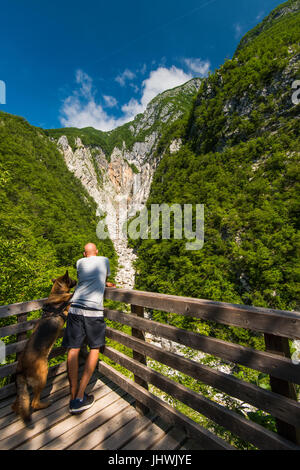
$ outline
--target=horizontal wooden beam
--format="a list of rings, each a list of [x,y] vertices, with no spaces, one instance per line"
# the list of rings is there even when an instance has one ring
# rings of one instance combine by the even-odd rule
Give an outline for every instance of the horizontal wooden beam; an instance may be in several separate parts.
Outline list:
[[[5,350],[6,356],[7,356],[11,354],[18,353],[22,351],[27,343],[28,339],[13,343],[11,343],[6,345],[6,352]],[[58,338],[57,339],[62,337],[64,334],[64,329],[63,329],[58,336]]]
[[[264,372],[273,376],[287,380],[294,383],[300,384],[300,370],[298,365],[293,363],[290,359],[267,352],[256,350],[199,334],[165,324],[142,318],[138,318],[129,314],[114,310],[104,309],[104,315],[109,319],[115,321],[149,332],[156,336],[160,336],[187,346],[194,349],[216,356],[231,362],[241,364],[247,367]]]
[[[9,305],[0,306],[0,318],[3,318],[8,317],[13,315],[17,315],[25,313],[27,313],[41,309],[45,303],[47,299],[48,298],[43,298],[45,299],[32,300],[32,301],[17,303]]]
[[[260,409],[270,413],[275,417],[279,418],[286,422],[296,426],[300,423],[300,403],[241,380],[231,375],[222,372],[174,353],[166,351],[159,347],[132,337],[120,331],[107,327],[106,330],[106,336],[110,339],[120,343],[127,347],[144,354],[159,362],[175,369],[193,378],[241,400]]]
[[[294,339],[300,339],[300,312],[293,312],[241,305],[180,296],[133,290],[116,288],[106,288],[105,293],[105,298],[121,302],[128,303],[144,307],[193,317],[224,324],[250,329],[256,331],[277,335]],[[35,300],[8,305],[0,306],[0,318],[4,318],[41,309],[48,298]]]
[[[30,330],[34,328],[39,319],[32,319],[34,320],[29,320],[25,322],[12,324],[7,326],[1,327],[0,330],[0,338],[7,336],[14,335],[16,334],[25,332]]]
[[[2,378],[13,374],[16,372],[17,362],[17,361],[10,364],[5,365],[0,367],[0,378]],[[65,354],[66,350],[67,349],[61,346],[60,347],[54,348],[51,352],[48,358],[49,360],[60,355],[61,355]]]
[[[120,352],[112,348],[106,346],[103,353],[112,360],[143,378],[148,382],[197,411],[218,424],[223,426],[237,436],[263,450],[300,450],[300,447],[288,441],[277,434],[252,421],[201,395],[168,378]]]
[[[196,423],[192,420],[176,410],[166,403],[136,383],[126,377],[112,367],[102,361],[99,362],[98,370],[128,393],[144,404],[146,406],[157,413],[166,421],[171,423],[172,425],[180,427],[189,436],[197,439],[201,447],[208,450],[237,450],[224,441]]]
[[[66,372],[67,368],[67,362],[65,361],[50,367],[49,368],[49,369],[47,377],[49,380],[49,378],[57,376]],[[0,388],[0,400],[2,400],[16,394],[16,388],[15,383],[12,383]],[[2,402],[1,405],[2,407]]]
[[[113,300],[142,306],[148,308],[189,316],[201,319],[234,326],[250,329],[254,331],[264,332],[296,339],[300,339],[300,312],[293,312],[241,305],[212,301],[208,300],[149,292],[132,290],[126,289],[106,288],[105,293],[105,298]]]

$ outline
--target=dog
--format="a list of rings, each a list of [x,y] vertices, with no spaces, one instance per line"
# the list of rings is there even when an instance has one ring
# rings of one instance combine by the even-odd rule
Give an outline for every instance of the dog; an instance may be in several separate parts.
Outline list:
[[[22,418],[25,423],[30,423],[31,419],[30,400],[28,385],[32,387],[33,391],[33,398],[31,404],[33,410],[43,409],[49,406],[51,402],[40,402],[40,395],[46,384],[48,372],[48,356],[55,342],[59,336],[65,323],[70,305],[70,300],[74,294],[69,291],[78,283],[69,277],[68,270],[64,275],[56,279],[52,279],[53,285],[49,296],[43,308],[43,313],[19,358],[16,371],[16,382],[17,396],[12,408],[14,412]]]

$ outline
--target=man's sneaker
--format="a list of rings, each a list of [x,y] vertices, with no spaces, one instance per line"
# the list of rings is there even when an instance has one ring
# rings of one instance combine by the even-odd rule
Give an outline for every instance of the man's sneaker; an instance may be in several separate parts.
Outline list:
[[[78,398],[76,398],[70,401],[69,410],[72,414],[80,413],[89,408],[93,405],[94,401],[94,396],[85,394],[82,400]]]

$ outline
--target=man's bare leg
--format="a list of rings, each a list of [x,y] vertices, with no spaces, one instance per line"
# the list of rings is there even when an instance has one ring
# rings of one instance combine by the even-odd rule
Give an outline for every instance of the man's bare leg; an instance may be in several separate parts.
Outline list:
[[[76,398],[83,399],[84,393],[86,388],[99,360],[99,348],[94,348],[96,349],[91,349],[88,355],[86,360],[83,374],[80,383]]]
[[[70,385],[70,389],[71,399],[75,399],[77,391],[78,385],[78,368],[79,354],[80,348],[72,348],[68,350],[67,364],[68,376]]]

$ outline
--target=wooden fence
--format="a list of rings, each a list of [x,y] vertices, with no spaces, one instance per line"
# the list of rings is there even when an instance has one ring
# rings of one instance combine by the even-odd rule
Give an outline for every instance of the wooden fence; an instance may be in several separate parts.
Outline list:
[[[290,357],[289,339],[300,339],[300,313],[244,306],[185,297],[122,289],[106,288],[105,298],[131,305],[131,313],[108,309],[104,311],[106,318],[131,327],[132,334],[130,335],[107,326],[107,337],[131,349],[134,355],[130,357],[109,346],[104,347],[104,355],[134,373],[134,382],[103,361],[99,362],[99,370],[134,397],[136,401],[136,406],[141,414],[150,409],[161,415],[165,420],[183,428],[190,437],[197,438],[203,449],[235,449],[231,445],[178,411],[150,392],[148,385],[152,385],[190,407],[242,439],[260,449],[300,449],[300,404],[298,403],[294,384],[300,384],[300,365],[293,362]],[[199,319],[248,329],[263,334],[265,341],[265,351],[257,350],[144,318],[144,308],[184,315]],[[249,404],[272,415],[276,421],[277,432],[273,432],[240,414],[178,383],[147,366],[147,357],[166,365],[245,403]],[[269,375],[270,379],[271,391],[247,382],[196,361],[189,359],[145,341],[145,332],[167,339],[191,348]],[[16,342],[6,345],[6,355],[17,354],[23,349],[26,343],[26,332],[32,329],[38,320],[27,321],[27,313],[41,309],[46,299],[38,300],[0,307],[0,319],[16,315],[16,323],[0,328],[0,338],[16,334]],[[14,374],[17,362],[0,366],[0,378]],[[14,384],[12,383],[0,388],[0,399],[14,393]],[[63,347],[53,349],[50,358],[66,352]]]

